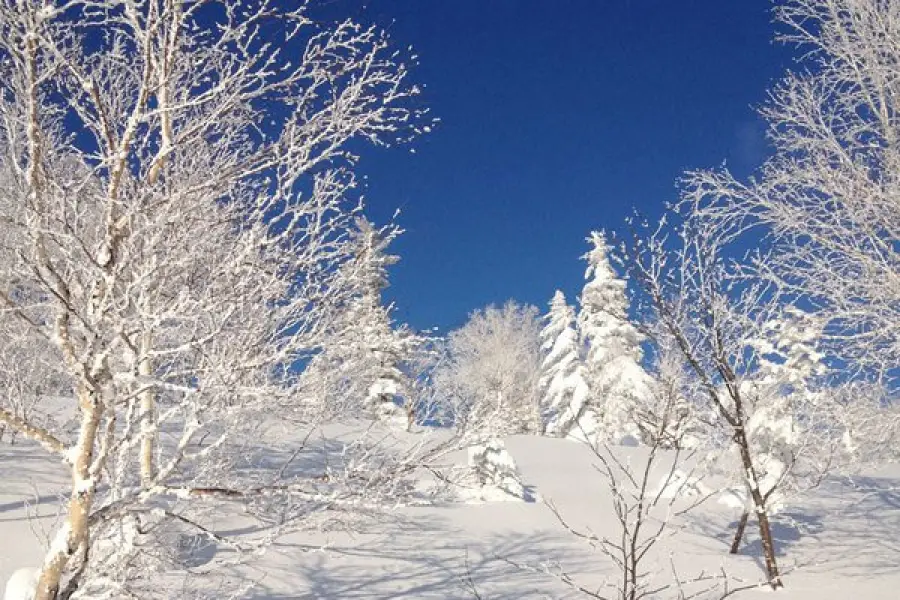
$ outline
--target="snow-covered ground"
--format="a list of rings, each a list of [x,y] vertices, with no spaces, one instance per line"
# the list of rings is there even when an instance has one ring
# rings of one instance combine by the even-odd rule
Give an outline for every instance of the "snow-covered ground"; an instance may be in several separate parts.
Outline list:
[[[476,592],[484,599],[579,598],[578,594],[540,571],[543,563],[556,562],[580,584],[594,588],[615,574],[612,563],[562,527],[545,502],[462,502],[396,509],[363,524],[358,532],[296,533],[282,539],[245,573],[259,582],[250,595],[258,600],[349,598],[472,599]],[[853,483],[833,481],[785,507],[774,525],[786,587],[777,597],[794,600],[892,599],[900,597],[900,469],[895,466],[855,477]],[[49,459],[34,445],[0,445],[0,579],[4,583],[16,570],[40,564],[46,528],[53,523],[66,475],[62,465]],[[596,461],[585,446],[568,440],[518,436],[505,440],[527,490],[555,506],[573,528],[588,528],[597,534],[615,535],[616,528],[608,487],[594,468]],[[713,497],[683,517],[673,518],[668,536],[661,541],[648,568],[663,582],[671,578],[672,566],[684,578],[725,570],[731,578],[753,582],[761,577],[759,544],[751,523],[741,556],[726,555],[737,514]],[[616,448],[617,456],[638,466],[645,458],[646,448]],[[773,593],[766,588],[741,592],[737,598],[768,598]],[[461,466],[467,462],[465,451],[456,456]],[[661,478],[667,456],[658,465]],[[223,519],[222,530],[235,526]]]

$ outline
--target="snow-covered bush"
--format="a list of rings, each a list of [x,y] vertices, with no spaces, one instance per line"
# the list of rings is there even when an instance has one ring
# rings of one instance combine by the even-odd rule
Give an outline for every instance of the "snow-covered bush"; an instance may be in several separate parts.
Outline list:
[[[462,489],[474,499],[486,501],[495,501],[518,500],[529,501],[533,500],[532,496],[522,483],[518,469],[515,462],[502,441],[496,438],[492,438],[481,444],[472,445],[468,449],[468,464],[474,484],[470,487]]]

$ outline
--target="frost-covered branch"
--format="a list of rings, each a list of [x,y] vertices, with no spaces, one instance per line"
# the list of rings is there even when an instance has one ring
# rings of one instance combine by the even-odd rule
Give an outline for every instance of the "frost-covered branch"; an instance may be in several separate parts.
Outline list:
[[[325,408],[300,402],[302,367],[328,343],[334,316],[352,299],[361,282],[345,268],[357,256],[351,234],[361,210],[353,170],[365,145],[402,144],[422,131],[425,111],[414,104],[420,90],[409,82],[409,64],[379,29],[347,21],[315,23],[307,13],[306,3],[160,0],[138,3],[113,0],[70,1],[0,5],[0,329],[31,355],[3,363],[3,379],[37,382],[40,365],[48,385],[32,387],[40,418],[23,415],[24,404],[3,402],[0,419],[61,453],[63,445],[44,424],[45,415],[77,422],[77,434],[65,451],[71,465],[72,485],[66,519],[47,555],[36,597],[47,600],[115,580],[115,568],[130,563],[126,553],[95,560],[94,546],[103,542],[91,530],[93,509],[169,488],[250,488],[240,453],[277,444],[265,420],[274,413],[300,427],[316,427],[323,419]],[[149,545],[152,535],[134,534],[133,539]],[[99,533],[110,536],[121,522]]]
[[[897,193],[897,167],[900,163],[896,63],[900,55],[900,2],[893,0],[788,0],[775,7],[776,20],[786,27],[782,39],[806,51],[798,70],[785,76],[774,88],[761,112],[769,125],[769,139],[776,150],[750,181],[741,181],[726,169],[688,172],[684,182],[684,202],[691,207],[699,226],[717,230],[724,239],[739,240],[756,248],[742,268],[746,277],[765,282],[772,294],[801,299],[829,316],[824,330],[827,352],[845,363],[846,369],[866,378],[897,378],[896,365],[900,363],[900,208]]]

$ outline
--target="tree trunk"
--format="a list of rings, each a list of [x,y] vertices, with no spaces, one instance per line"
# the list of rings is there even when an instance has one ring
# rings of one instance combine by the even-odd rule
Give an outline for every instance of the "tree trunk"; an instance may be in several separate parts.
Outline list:
[[[768,515],[765,510],[761,510],[757,513],[765,563],[770,585],[774,590],[783,587],[776,560],[774,542],[771,533],[771,529]],[[757,490],[755,495],[761,496]]]
[[[407,420],[407,424],[406,431],[411,432],[416,422],[416,409],[415,405],[411,400],[407,400],[406,411]]]
[[[776,559],[774,541],[772,537],[770,524],[764,497],[759,488],[757,473],[753,463],[748,440],[744,430],[741,426],[735,430],[735,441],[738,445],[749,491],[758,522],[764,560],[768,581],[773,590],[783,587]]]
[[[740,546],[749,517],[749,511],[745,510],[740,518],[730,550],[730,554],[738,554]]]
[[[140,469],[141,483],[143,487],[148,487],[152,484],[155,473],[153,457],[157,435],[156,428],[156,401],[155,392],[152,388],[144,391],[140,394],[140,412],[141,432]],[[153,372],[152,360],[149,355],[152,345],[152,333],[144,332],[141,336],[138,360],[138,375],[149,378]]]
[[[90,471],[94,456],[94,447],[101,418],[102,409],[96,398],[96,391],[80,385],[78,396],[81,415],[81,425],[77,443],[72,449],[72,481],[73,487],[68,506],[66,519],[58,530],[48,552],[38,579],[34,600],[54,600],[58,594],[62,577],[69,562],[76,553],[87,548],[90,542],[89,531],[89,518],[97,483],[92,479]]]
[[[532,407],[532,416],[533,422],[532,426],[534,434],[539,435],[545,435],[545,425],[540,402],[536,400],[535,401]]]

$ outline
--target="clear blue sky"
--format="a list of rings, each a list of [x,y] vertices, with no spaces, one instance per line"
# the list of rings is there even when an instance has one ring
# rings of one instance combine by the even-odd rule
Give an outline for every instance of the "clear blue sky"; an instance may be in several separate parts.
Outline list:
[[[413,76],[426,86],[425,100],[442,122],[435,132],[416,143],[415,155],[406,150],[370,151],[361,165],[369,178],[367,194],[372,219],[384,222],[399,207],[399,222],[407,231],[395,247],[402,261],[393,268],[388,296],[397,303],[397,317],[417,328],[437,326],[443,331],[460,325],[472,309],[512,298],[544,308],[557,287],[573,301],[582,284],[584,239],[592,228],[618,228],[634,207],[653,218],[676,196],[675,181],[684,169],[727,164],[744,174],[760,163],[767,150],[762,127],[752,107],[764,101],[766,88],[790,65],[791,49],[775,44],[768,0],[371,0],[363,10],[359,1],[345,0],[354,17],[387,25],[398,44],[412,44],[421,61]]]

